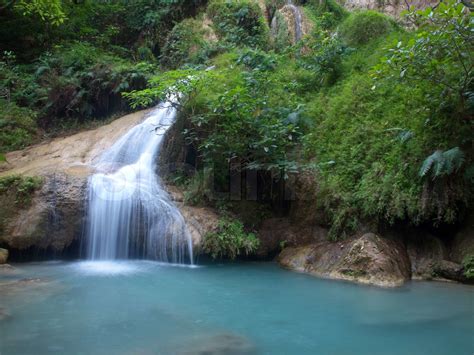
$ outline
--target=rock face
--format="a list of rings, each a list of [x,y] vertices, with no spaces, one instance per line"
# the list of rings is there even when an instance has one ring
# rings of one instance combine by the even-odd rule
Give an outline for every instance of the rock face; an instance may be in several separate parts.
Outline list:
[[[264,258],[271,258],[277,255],[283,247],[302,245],[306,245],[321,240],[327,240],[327,230],[319,226],[305,226],[297,227],[293,226],[287,218],[271,218],[262,222],[258,232],[260,243],[259,247],[257,251],[257,256]]]
[[[429,0],[406,0],[408,1],[390,0],[347,0],[343,1],[339,1],[347,10],[353,11],[359,9],[365,9],[376,10],[395,17],[400,17],[402,11],[406,10],[413,5],[416,9],[421,9],[425,8],[429,6],[433,6],[439,3],[439,1]]]
[[[290,269],[311,274],[322,277],[359,282],[360,283],[388,287],[399,286],[410,278],[410,262],[405,249],[401,243],[380,237],[372,233],[367,233],[362,236],[341,242],[333,242],[322,240],[305,246],[285,248],[278,257],[279,264]]]
[[[199,253],[203,238],[207,233],[215,231],[217,229],[219,217],[213,209],[206,207],[201,207],[186,205],[184,202],[183,193],[177,188],[175,186],[167,185],[166,187],[174,203],[178,207],[186,222],[186,224],[191,235],[193,243],[193,250],[195,254]]]
[[[7,262],[8,258],[8,254],[9,254],[7,249],[0,248],[0,264],[5,264]]]
[[[474,213],[471,213],[466,219],[466,221],[464,225],[455,236],[451,246],[450,253],[450,259],[458,263],[462,263],[463,259],[470,255],[474,255]]]
[[[18,211],[4,223],[6,227],[0,234],[0,245],[16,250],[31,248],[50,250],[54,252],[62,251],[80,238],[84,214],[87,178],[93,172],[92,163],[103,151],[112,145],[115,141],[143,118],[146,111],[141,111],[123,117],[96,129],[82,132],[63,138],[56,138],[49,142],[33,146],[24,150],[8,153],[6,157],[7,162],[0,166],[0,176],[15,175],[42,176],[43,184],[41,189],[35,193],[28,208]]]
[[[448,252],[445,246],[440,239],[430,235],[423,235],[417,239],[410,237],[407,246],[407,251],[410,259],[412,275],[413,279],[423,280],[436,278],[435,277],[434,267],[447,257]]]

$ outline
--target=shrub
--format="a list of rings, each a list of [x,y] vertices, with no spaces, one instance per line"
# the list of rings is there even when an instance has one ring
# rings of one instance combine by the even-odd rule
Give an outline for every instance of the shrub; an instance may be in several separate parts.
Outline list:
[[[254,47],[266,47],[268,43],[268,29],[260,7],[256,2],[248,0],[238,0],[234,1],[224,0],[213,0],[209,5],[207,11],[208,16],[213,19],[214,27],[217,35],[226,42],[234,45],[238,45]]]
[[[338,25],[348,14],[346,10],[334,0],[309,0],[309,6],[312,11],[312,13],[316,16],[315,21],[318,27],[325,29],[331,29]]]
[[[172,30],[167,37],[166,42],[162,49],[161,62],[162,65],[169,68],[177,68],[183,64],[198,61],[199,57],[203,52],[206,43],[204,39],[205,31],[201,21],[194,19],[186,19],[174,26]]]
[[[394,22],[387,16],[375,11],[368,10],[366,11],[361,11],[351,14],[341,25],[339,30],[342,37],[349,45],[356,46],[364,45],[372,40],[388,33],[394,29]]]
[[[74,43],[69,45],[57,46],[53,53],[47,53],[41,57],[37,65],[36,74],[37,81],[40,86],[38,93],[38,104],[43,107],[40,121],[43,126],[48,127],[54,118],[68,119],[75,118],[85,121],[90,118],[103,117],[115,112],[127,109],[126,103],[121,99],[121,93],[130,90],[144,88],[148,77],[154,65],[142,63],[131,63],[112,54],[94,47],[86,43]]]
[[[23,148],[32,142],[37,129],[35,112],[27,108],[18,107],[15,103],[0,99],[0,153]]]
[[[301,41],[297,49],[306,48],[299,57],[298,63],[307,70],[314,72],[316,80],[315,88],[319,88],[325,86],[330,86],[334,84],[342,74],[342,61],[344,57],[349,51],[341,42],[339,38],[330,35],[325,31],[315,30],[312,36]]]
[[[463,259],[462,263],[464,270],[464,275],[469,279],[474,279],[474,255],[468,255]]]
[[[217,231],[205,235],[203,245],[203,249],[205,253],[210,254],[213,259],[220,258],[229,258],[233,260],[238,256],[242,254],[248,255],[256,251],[260,242],[254,233],[245,233],[243,225],[240,221],[226,217],[219,220]]]

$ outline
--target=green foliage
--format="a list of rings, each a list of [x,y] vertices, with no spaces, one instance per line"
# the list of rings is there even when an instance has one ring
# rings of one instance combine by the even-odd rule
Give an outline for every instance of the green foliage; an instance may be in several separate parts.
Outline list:
[[[275,12],[275,20],[271,20],[276,22],[276,28],[272,27],[272,47],[277,51],[281,52],[285,50],[291,43],[290,32],[287,25],[283,15],[279,12]]]
[[[299,64],[304,68],[315,73],[316,82],[314,83],[317,88],[333,85],[342,74],[342,61],[345,55],[350,52],[341,42],[339,38],[331,35],[327,32],[322,30],[316,29],[310,37],[303,39],[296,48],[302,53],[299,57]],[[300,49],[305,47],[305,51]]]
[[[57,26],[64,22],[66,18],[65,14],[62,7],[61,0],[22,0],[18,1],[11,1],[15,10],[19,12],[24,16],[38,16],[42,21],[50,23]]]
[[[469,279],[474,279],[474,255],[468,255],[463,259],[462,263],[464,270],[464,276]]]
[[[203,251],[208,254],[214,259],[227,258],[233,260],[238,256],[242,254],[248,255],[256,251],[260,242],[254,233],[245,233],[243,224],[239,221],[226,217],[219,220],[217,231],[209,233],[204,236],[203,247]]]
[[[269,40],[268,35],[268,29],[261,10],[257,3],[249,0],[238,0],[234,1],[226,0],[212,0],[208,6],[207,13],[209,17],[213,19],[214,28],[218,36],[224,41],[234,45],[266,48]]]
[[[463,152],[457,147],[456,147],[449,150],[445,151],[438,150],[426,158],[422,165],[419,173],[421,177],[424,177],[430,173],[433,179],[446,175],[450,175],[459,171],[465,161],[465,156]]]
[[[31,200],[32,194],[38,189],[42,186],[42,179],[39,177],[33,177],[17,175],[10,175],[8,176],[0,177],[0,195],[10,194],[15,196],[15,204],[23,206],[27,205]]]
[[[474,27],[473,14],[464,5],[453,0],[440,3],[435,9],[428,8],[424,10],[417,11],[413,9],[407,13],[407,18],[421,27],[415,36],[405,41],[399,41],[390,49],[390,54],[382,59],[380,65],[376,68],[378,76],[385,76],[390,75],[395,79],[408,82],[413,86],[427,81],[431,83],[436,90],[427,93],[432,101],[432,110],[445,112],[463,119],[470,119],[474,113],[473,97],[474,87],[474,59],[472,55],[474,51]],[[443,91],[440,96],[439,92],[440,86]]]
[[[180,70],[173,70],[161,73],[152,77],[148,82],[147,88],[142,90],[134,90],[121,94],[128,99],[132,108],[144,107],[148,107],[157,103],[162,100],[171,99],[174,101],[179,101],[188,97],[189,97],[199,84],[203,82],[204,78],[206,77],[206,73],[191,69],[184,69]]]
[[[176,68],[186,63],[191,63],[200,62],[199,58],[203,56],[206,45],[204,38],[206,31],[203,27],[202,21],[194,19],[186,19],[174,26],[172,30],[169,34],[163,47],[161,57],[161,64],[166,67],[171,68]]]
[[[324,29],[332,29],[336,27],[340,22],[348,16],[348,12],[340,5],[336,1],[332,0],[314,0],[309,2],[309,8],[317,28]]]
[[[421,213],[420,197],[422,184],[416,184],[421,147],[412,140],[402,142],[393,127],[402,127],[421,134],[423,130],[423,108],[419,106],[423,96],[419,92],[408,87],[387,85],[376,91],[371,89],[373,83],[366,73],[352,76],[326,93],[320,93],[309,106],[307,114],[315,119],[315,128],[304,138],[307,159],[312,159],[316,157],[320,167],[319,180],[320,193],[319,204],[326,210],[332,221],[331,236],[340,238],[346,230],[355,230],[363,218],[378,218],[390,221],[408,218],[416,221]]]
[[[2,83],[11,81],[12,75],[7,75],[5,80],[0,81],[0,87],[5,87],[4,91],[11,92],[7,95],[21,105],[26,105],[32,108],[38,108],[39,123],[46,128],[59,121],[73,121],[77,119],[83,122],[90,118],[102,117],[119,110],[126,110],[127,106],[121,99],[121,93],[132,89],[145,87],[146,81],[154,67],[144,63],[131,63],[116,56],[85,43],[74,43],[56,47],[53,52],[45,52],[34,65],[29,67],[30,73],[20,72],[21,80],[13,80],[13,84],[8,85]]]
[[[15,103],[0,99],[0,152],[5,152],[23,148],[32,142],[37,130],[34,112],[27,108],[18,107]]]
[[[394,22],[387,16],[375,11],[368,10],[366,11],[353,12],[341,25],[339,30],[342,37],[347,44],[353,46],[359,46],[367,43],[372,40],[391,32],[395,27]]]
[[[149,89],[126,94],[132,101],[132,106],[138,105],[143,106],[150,104],[161,98],[180,93],[184,113],[188,115],[191,127],[185,131],[187,142],[196,146],[205,162],[224,166],[232,160],[240,162],[244,168],[251,166],[255,168],[262,166],[269,169],[284,167],[288,164],[287,154],[296,143],[299,135],[297,106],[279,82],[269,80],[269,74],[276,69],[276,57],[252,50],[245,50],[232,59],[234,67],[228,65],[208,71],[179,70],[167,72],[153,78],[149,83]],[[234,64],[241,64],[238,68]]]
[[[209,186],[212,186],[211,177],[212,179],[211,173],[208,168],[197,172],[196,171],[195,175],[188,179],[184,185],[185,192],[184,195],[184,203],[192,205],[204,205],[209,203],[213,199],[212,192]]]

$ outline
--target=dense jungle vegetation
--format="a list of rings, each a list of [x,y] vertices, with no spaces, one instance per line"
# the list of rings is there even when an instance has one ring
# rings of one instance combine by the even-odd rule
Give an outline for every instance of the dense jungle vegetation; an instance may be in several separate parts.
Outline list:
[[[268,24],[283,4],[276,0],[259,3],[249,0],[194,0],[76,1],[62,0],[4,1],[0,3],[0,127],[0,153],[25,147],[57,133],[103,122],[120,113],[153,105],[165,98],[180,92],[178,103],[185,141],[196,153],[194,174],[176,173],[175,181],[186,187],[188,203],[213,204],[225,212],[234,207],[211,198],[211,185],[225,186],[229,180],[229,165],[237,172],[258,171],[265,188],[276,186],[274,181],[289,181],[300,172],[311,178],[304,188],[317,197],[306,208],[323,211],[333,239],[343,238],[368,220],[388,225],[400,222],[416,225],[440,226],[460,223],[472,205],[474,172],[473,137],[474,88],[473,77],[474,29],[471,10],[453,0],[442,1],[435,9],[408,12],[401,21],[374,11],[348,12],[332,0],[300,2],[310,29],[300,42],[293,43],[283,20],[275,31]],[[272,190],[260,193],[262,200],[272,206],[282,195]],[[220,227],[230,229],[237,225],[229,220]],[[213,171],[213,182],[208,172],[211,166]],[[238,223],[239,236],[245,234]]]

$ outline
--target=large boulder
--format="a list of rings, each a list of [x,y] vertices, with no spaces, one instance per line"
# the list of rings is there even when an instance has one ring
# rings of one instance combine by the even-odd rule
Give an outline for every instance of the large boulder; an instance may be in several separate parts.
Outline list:
[[[285,248],[278,257],[279,263],[284,267],[322,277],[356,282],[366,284],[387,287],[401,286],[410,276],[410,262],[404,246],[399,242],[381,237],[372,233],[367,233],[359,237],[353,238],[340,242],[334,242],[323,240],[305,246]]]
[[[213,232],[218,228],[218,224],[219,216],[212,208],[199,206],[193,206],[185,203],[183,193],[180,189],[175,186],[168,184],[166,188],[173,202],[179,209],[186,223],[189,232],[190,232],[193,244],[193,249],[196,255],[198,254],[201,247],[204,236],[208,233]]]
[[[81,231],[83,223],[87,184],[88,176],[93,173],[93,162],[98,156],[144,117],[144,110],[123,117],[96,129],[82,132],[66,137],[56,138],[50,141],[36,145],[20,151],[11,152],[6,155],[6,162],[0,166],[0,177],[11,175],[38,176],[42,178],[42,187],[33,194],[30,203],[22,207],[9,206],[13,209],[2,223],[3,228],[0,232],[0,245],[4,246],[13,251],[31,248],[48,250],[54,252],[60,252],[67,248],[82,235]]]
[[[43,186],[34,196],[29,207],[25,209],[21,209],[9,220],[4,231],[0,237],[0,242],[12,249],[20,250],[35,247],[41,249],[49,249],[55,252],[62,251],[70,245],[74,239],[79,239],[81,232],[82,220],[84,215],[85,195],[87,179],[83,177],[75,177],[62,173],[43,176]]]

